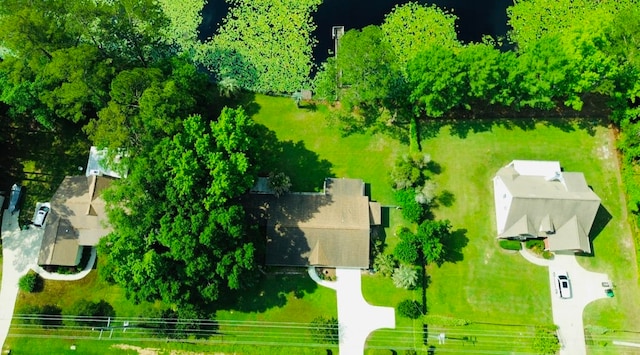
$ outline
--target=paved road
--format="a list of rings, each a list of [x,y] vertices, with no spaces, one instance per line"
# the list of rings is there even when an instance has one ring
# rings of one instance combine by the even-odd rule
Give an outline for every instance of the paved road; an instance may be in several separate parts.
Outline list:
[[[370,333],[377,329],[384,328],[395,328],[395,313],[394,308],[386,307],[372,306],[365,301],[361,292],[361,269],[336,269],[336,281],[331,282],[320,280],[313,267],[309,267],[309,275],[319,284],[336,290],[337,296],[339,331],[339,354],[347,355],[363,354],[366,340]]]
[[[528,251],[524,250],[520,253],[528,260],[538,265],[548,267],[554,325],[555,323],[559,328],[559,336],[563,346],[559,355],[579,355],[586,354],[586,346],[584,333],[583,316],[584,307],[592,301],[602,298],[606,298],[605,289],[602,285],[603,282],[609,282],[608,275],[587,271],[578,264],[575,255],[556,254],[553,260],[544,260],[531,255]],[[571,283],[572,297],[568,299],[560,298],[555,275],[562,271],[567,271]]]

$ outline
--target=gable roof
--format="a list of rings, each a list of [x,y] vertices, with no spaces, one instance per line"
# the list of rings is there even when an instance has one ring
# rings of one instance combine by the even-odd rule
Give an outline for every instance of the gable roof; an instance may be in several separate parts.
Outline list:
[[[267,240],[266,265],[299,266],[317,265],[335,267],[368,268],[369,262],[370,226],[378,222],[371,217],[380,215],[380,204],[370,205],[369,199],[365,194],[364,183],[357,179],[326,179],[324,193],[290,193],[277,198],[271,195],[252,195],[253,215],[259,219],[263,219],[266,226]]]
[[[114,178],[93,175],[88,177],[84,176],[67,176],[56,191],[51,201],[51,210],[45,229],[38,262],[41,265],[55,265],[72,266],[77,264],[78,246],[96,246],[100,238],[112,231],[106,225],[105,203],[101,196],[103,191],[110,185]]]
[[[496,217],[499,237],[504,238],[521,236],[548,237],[550,250],[581,250],[585,252],[591,252],[588,235],[600,205],[600,199],[589,187],[582,172],[561,172],[559,162],[523,161],[514,161],[499,170],[494,179],[494,195],[496,206]]]

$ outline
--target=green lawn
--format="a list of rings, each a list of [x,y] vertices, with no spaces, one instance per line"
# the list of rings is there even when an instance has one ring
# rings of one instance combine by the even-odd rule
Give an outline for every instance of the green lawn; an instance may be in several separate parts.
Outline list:
[[[545,269],[528,263],[521,256],[499,249],[495,240],[495,222],[491,179],[497,170],[514,159],[559,160],[566,171],[584,171],[588,182],[602,199],[604,206],[612,217],[594,240],[595,257],[581,257],[581,263],[590,269],[609,273],[616,286],[616,298],[595,302],[585,310],[585,324],[616,330],[638,330],[635,322],[640,316],[635,295],[639,294],[631,236],[624,212],[624,203],[616,167],[611,133],[605,126],[589,131],[565,122],[530,124],[524,129],[513,126],[479,124],[471,121],[462,121],[453,126],[433,129],[430,138],[423,141],[423,151],[441,166],[441,173],[435,177],[440,189],[452,192],[454,204],[434,210],[437,217],[451,220],[461,254],[452,256],[452,262],[428,267],[430,282],[427,294],[428,314],[468,320],[471,324],[463,327],[428,325],[429,344],[444,351],[463,353],[473,349],[480,351],[529,352],[535,325],[552,323],[547,273]],[[316,110],[298,109],[291,99],[256,95],[254,119],[276,133],[283,144],[284,158],[278,168],[291,175],[295,191],[319,189],[326,176],[360,178],[369,184],[372,198],[387,206],[395,204],[388,177],[396,156],[409,148],[386,136],[358,134],[344,137],[326,122],[327,108],[320,106]],[[243,353],[326,353],[326,346],[312,343],[305,327],[316,315],[336,316],[335,291],[316,286],[303,274],[270,274],[258,289],[239,298],[235,307],[217,313],[221,336],[212,337],[209,344],[182,344],[194,351],[221,351]],[[89,278],[75,283],[46,283],[44,292],[34,295],[20,295],[18,304],[56,302],[64,307],[79,298],[105,299],[113,305],[119,317],[142,315],[159,304],[134,305],[125,299],[121,289],[100,282],[93,273]],[[412,348],[424,350],[422,321],[414,321],[397,316],[396,330],[377,330],[368,340],[369,353],[387,353]],[[395,288],[390,280],[376,275],[363,277],[363,292],[367,300],[374,305],[395,307],[402,299],[422,299],[421,290],[408,291]],[[392,231],[404,222],[398,210],[389,210],[389,226],[386,230],[386,242],[390,251],[397,242]],[[23,338],[10,337],[7,342],[15,351],[29,349],[30,343]],[[172,343],[137,343],[132,340],[126,342],[135,345],[167,349],[178,345]],[[434,338],[439,332],[447,332],[450,341],[440,346]],[[606,339],[594,335],[592,347],[602,351]],[[257,336],[261,347],[245,344],[246,340]],[[286,343],[286,347],[269,347],[272,342]]]
[[[519,256],[499,249],[495,241],[495,221],[491,180],[498,169],[515,159],[558,160],[567,171],[579,171],[585,173],[587,181],[602,199],[604,207],[613,217],[594,240],[595,257],[581,257],[580,261],[586,268],[608,273],[617,286],[615,299],[596,302],[585,309],[585,324],[599,325],[611,329],[638,330],[634,320],[640,319],[638,303],[633,298],[638,292],[635,265],[631,235],[624,213],[624,201],[615,163],[615,144],[609,128],[600,126],[590,130],[580,128],[571,122],[556,120],[537,124],[527,121],[490,126],[483,122],[459,122],[452,128],[435,128],[423,142],[423,151],[442,167],[442,173],[435,178],[441,189],[450,191],[454,197],[454,205],[435,210],[437,217],[450,219],[458,235],[457,242],[463,246],[461,260],[439,266],[429,266],[430,284],[427,295],[429,313],[466,319],[475,323],[474,327],[486,333],[507,331],[500,328],[515,329],[524,334],[534,334],[528,325],[552,323],[547,273],[545,269],[532,265]],[[358,177],[370,183],[373,198],[387,204],[395,203],[387,178],[395,156],[409,149],[383,136],[354,135],[342,138],[336,129],[323,122],[324,111],[312,112],[296,109],[289,99],[276,99],[259,96],[255,100],[261,107],[255,119],[275,131],[280,139],[302,140],[306,147],[330,162],[335,176]],[[413,293],[396,289],[388,279],[371,276],[363,278],[363,289],[368,300],[376,305],[394,306],[403,298],[421,299],[420,291]],[[369,346],[376,347],[385,342],[421,345],[421,324],[397,317],[398,332],[390,341],[384,331],[378,331],[370,338]],[[393,236],[394,225],[403,222],[398,213],[391,210],[391,228],[387,229],[387,243],[391,250],[397,241]],[[515,351],[517,342],[502,342],[502,349]],[[479,349],[484,341],[480,337],[475,346]],[[486,340],[484,345],[491,346],[491,340]]]

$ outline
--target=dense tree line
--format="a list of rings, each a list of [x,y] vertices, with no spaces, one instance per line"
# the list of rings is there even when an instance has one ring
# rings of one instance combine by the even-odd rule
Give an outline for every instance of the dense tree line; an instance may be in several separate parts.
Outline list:
[[[515,111],[527,108],[546,110],[563,108],[581,111],[586,99],[595,96],[605,97],[616,121],[637,116],[638,83],[637,46],[630,41],[637,40],[637,3],[633,1],[559,1],[534,0],[518,2],[508,10],[513,29],[509,36],[516,49],[507,51],[499,49],[499,43],[487,37],[482,43],[461,44],[455,37],[455,16],[435,8],[411,3],[398,7],[388,15],[382,25],[350,30],[341,39],[337,57],[327,60],[314,82],[318,95],[330,101],[339,100],[343,108],[336,115],[347,130],[372,128],[381,129],[396,126],[408,128],[413,119],[431,119],[447,116],[454,112],[490,105],[508,108]],[[428,31],[436,27],[440,31]]]

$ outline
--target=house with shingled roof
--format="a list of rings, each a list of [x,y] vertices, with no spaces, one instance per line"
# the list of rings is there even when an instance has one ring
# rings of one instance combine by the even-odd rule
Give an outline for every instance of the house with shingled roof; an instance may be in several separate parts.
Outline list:
[[[85,247],[95,247],[101,238],[110,232],[105,211],[105,203],[102,197],[102,192],[116,179],[121,177],[121,173],[107,167],[105,163],[107,156],[107,151],[91,147],[86,170],[86,175],[76,176],[66,176],[54,194],[50,202],[51,208],[44,229],[44,234],[37,264],[44,266],[77,266],[81,260],[82,252]],[[127,171],[123,168],[125,177]]]
[[[322,193],[288,193],[276,198],[265,186],[269,186],[263,179],[259,179],[244,203],[249,213],[262,228],[266,236],[266,265],[303,267],[310,266],[353,268],[365,269],[369,267],[370,239],[372,227],[381,225],[381,207],[379,203],[371,201],[365,192],[365,183],[358,179],[348,179],[326,178]]]
[[[551,251],[561,251],[591,253],[589,234],[599,209],[601,200],[587,184],[584,174],[580,172],[563,172],[558,161],[537,161],[515,160],[499,170],[493,180],[494,186],[494,196],[498,238],[524,240],[535,238],[543,238],[547,249]]]

